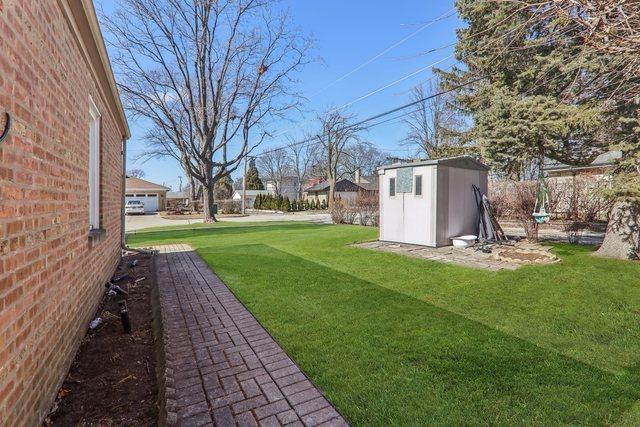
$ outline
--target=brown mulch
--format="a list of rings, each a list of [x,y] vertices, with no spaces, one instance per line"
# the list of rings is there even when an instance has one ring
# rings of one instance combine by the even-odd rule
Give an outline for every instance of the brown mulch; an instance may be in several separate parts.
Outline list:
[[[155,286],[151,255],[131,254],[124,257],[119,270],[124,271],[135,258],[139,264],[130,270],[134,277],[144,279],[129,287],[127,301],[132,330],[130,334],[124,334],[116,300],[105,296],[96,314],[103,322],[95,329],[89,329],[74,360],[45,424],[57,426],[82,425],[98,425],[102,426],[125,425],[148,426],[157,424],[157,403],[156,350],[153,329],[153,316],[151,300],[152,286]],[[127,280],[119,285],[127,290]]]

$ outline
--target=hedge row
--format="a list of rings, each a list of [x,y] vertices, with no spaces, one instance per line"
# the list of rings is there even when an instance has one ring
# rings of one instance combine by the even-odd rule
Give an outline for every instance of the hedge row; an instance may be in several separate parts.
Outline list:
[[[293,212],[309,210],[323,210],[328,208],[325,201],[320,202],[313,200],[314,201],[302,200],[296,200],[290,201],[288,197],[267,195],[258,195],[254,203],[254,209],[261,210],[274,210],[288,212]]]

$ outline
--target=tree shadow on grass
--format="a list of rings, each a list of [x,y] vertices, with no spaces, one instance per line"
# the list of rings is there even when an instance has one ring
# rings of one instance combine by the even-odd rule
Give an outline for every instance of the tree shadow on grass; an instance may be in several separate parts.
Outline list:
[[[416,299],[265,245],[256,244],[200,249],[202,256],[351,421],[356,424],[515,424],[610,424],[619,419],[640,397],[640,387],[634,375],[614,375]]]

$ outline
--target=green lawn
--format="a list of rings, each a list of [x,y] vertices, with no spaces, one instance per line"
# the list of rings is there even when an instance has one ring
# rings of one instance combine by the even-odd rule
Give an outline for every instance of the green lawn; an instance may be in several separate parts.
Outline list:
[[[130,245],[188,242],[194,247],[354,425],[424,424],[640,424],[640,310],[640,266],[631,262],[606,260],[590,257],[591,247],[558,245],[554,249],[563,262],[545,266],[528,266],[515,271],[489,272],[350,247],[353,242],[374,239],[378,230],[354,226],[332,226],[294,223],[262,224],[221,223],[184,230],[146,232],[129,237]]]

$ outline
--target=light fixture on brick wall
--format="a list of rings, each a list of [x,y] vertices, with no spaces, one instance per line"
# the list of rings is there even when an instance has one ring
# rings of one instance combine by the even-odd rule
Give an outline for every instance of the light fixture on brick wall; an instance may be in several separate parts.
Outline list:
[[[11,117],[9,113],[5,111],[5,117],[6,117],[4,130],[0,135],[0,144],[8,137],[11,126]]]

